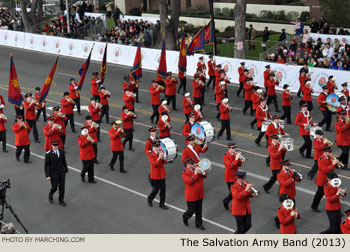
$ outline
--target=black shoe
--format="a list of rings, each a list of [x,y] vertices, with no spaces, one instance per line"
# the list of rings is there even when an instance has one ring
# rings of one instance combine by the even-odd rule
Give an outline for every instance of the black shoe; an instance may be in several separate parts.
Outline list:
[[[49,201],[52,205],[53,201],[53,196],[49,194]]]
[[[276,112],[281,112],[281,110],[277,109],[276,108]]]
[[[72,133],[77,133],[77,131],[76,130],[72,130]]]
[[[226,139],[229,141],[232,141],[232,138],[230,137]]]
[[[23,162],[25,163],[31,163],[31,161],[29,160],[25,161]]]
[[[111,170],[111,171],[115,171],[115,170],[112,164],[109,164],[109,166]]]
[[[313,180],[313,177],[309,176],[308,175],[308,180]]]
[[[99,163],[96,159],[94,162],[95,164],[99,164]]]
[[[196,225],[196,229],[197,228],[201,230],[206,230],[206,228],[202,225]]]
[[[38,140],[35,140],[35,143],[40,143],[40,142],[39,138]]]
[[[79,115],[81,115],[81,112],[76,113]]]
[[[68,205],[64,202],[60,202],[59,205],[64,206],[64,207]]]
[[[94,184],[98,182],[94,180],[88,182]]]
[[[120,173],[127,173],[127,171],[125,170],[120,170]]]
[[[168,210],[168,207],[164,205],[158,207],[164,210]]]
[[[261,144],[257,142],[255,142],[258,147],[261,147]]]
[[[7,149],[3,149],[4,154],[5,153],[8,153],[8,150]]]
[[[280,229],[280,222],[278,217],[275,217],[275,225],[277,229]]]
[[[321,213],[321,211],[316,208],[312,208],[312,211],[316,213]]]
[[[81,176],[81,181],[84,182],[85,182],[85,176]]]
[[[263,190],[264,188],[265,193],[269,194],[269,190],[263,186]]]
[[[229,210],[229,203],[225,201],[223,201],[224,208],[227,210]]]
[[[328,132],[333,132],[333,130],[328,129],[324,130]]]
[[[306,158],[303,152],[301,150],[300,152],[300,148],[299,151],[300,155],[304,158]]]
[[[250,123],[251,127],[251,129],[255,130],[254,129],[254,124],[252,123]]]
[[[136,151],[132,148],[129,148],[130,151]]]
[[[217,139],[220,139],[221,137],[222,136],[218,135]]]
[[[246,111],[242,110],[243,114],[246,115]]]
[[[183,215],[183,222],[185,226],[188,226],[188,219],[186,219]]]
[[[19,161],[20,161],[19,157],[16,156],[16,160]]]
[[[150,197],[147,197],[147,202],[149,206],[149,207],[153,207],[152,201],[148,198]]]

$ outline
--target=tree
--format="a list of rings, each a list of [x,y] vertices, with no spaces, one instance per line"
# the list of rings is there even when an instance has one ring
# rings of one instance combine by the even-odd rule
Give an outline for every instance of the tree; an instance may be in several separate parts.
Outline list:
[[[349,10],[350,6],[350,0],[343,0],[340,2],[332,0],[320,0],[321,10],[326,20],[329,24],[333,24],[337,27],[345,26],[349,26],[350,24],[350,14]]]
[[[245,45],[245,38],[246,34],[245,33],[246,13],[246,9],[247,1],[245,0],[237,0],[236,3],[234,10],[235,28],[235,46],[234,50],[235,54],[234,54],[236,58],[240,58],[244,59],[246,58]]]
[[[42,22],[43,18],[43,0],[32,0],[31,4],[29,0],[19,0],[21,10],[22,14],[22,17],[25,29],[25,32],[34,32],[40,27],[36,26],[36,25]],[[27,12],[27,8],[31,8],[29,12]]]
[[[169,20],[168,13],[168,7],[167,0],[159,0],[160,22],[161,33],[157,35],[159,36],[158,37],[162,35],[164,32],[166,40],[166,45],[167,49],[171,50],[175,50],[176,48],[176,43],[178,34],[179,18],[181,11],[181,0],[171,0],[172,4],[172,6],[171,4],[172,10],[170,19]]]

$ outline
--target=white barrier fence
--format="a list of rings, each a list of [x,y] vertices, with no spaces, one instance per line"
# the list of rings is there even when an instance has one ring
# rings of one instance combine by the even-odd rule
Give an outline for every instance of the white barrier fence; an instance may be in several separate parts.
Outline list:
[[[104,53],[105,43],[56,37],[4,30],[0,30],[0,45],[2,45],[30,50],[56,54],[60,51],[61,55],[84,59],[86,59],[94,43],[94,47],[92,55],[92,60],[101,61]],[[265,65],[270,64],[272,69],[276,72],[277,79],[281,81],[278,90],[282,90],[283,84],[289,84],[293,92],[297,92],[299,88],[299,74],[300,66],[295,66],[257,61],[245,60],[247,69],[254,75],[254,79],[260,87],[264,85],[263,74],[265,70]],[[315,91],[316,96],[322,91],[321,86],[327,82],[329,76],[332,75],[336,77],[338,86],[342,83],[350,80],[350,71],[333,70],[318,68],[309,68],[312,73],[312,86]],[[108,48],[107,56],[108,63],[117,64],[132,67],[136,51],[136,47],[115,44],[109,43]],[[155,49],[141,48],[142,65],[143,69],[152,70],[156,70],[159,64],[160,50]],[[238,83],[238,72],[237,70],[240,65],[241,59],[228,58],[215,56],[216,64],[221,64],[233,82]],[[179,52],[175,51],[167,51],[166,60],[167,58],[167,70],[176,73],[178,72],[178,60]],[[196,55],[187,57],[187,76],[193,76],[196,70],[199,54],[194,54]],[[208,56],[205,56],[205,60],[208,61]]]
[[[348,35],[339,35],[323,34],[313,33],[309,33],[309,35],[312,39],[316,41],[319,38],[321,38],[321,41],[326,44],[327,38],[330,38],[332,42],[333,42],[336,37],[339,41],[339,43],[341,43],[343,38],[345,38],[347,44],[348,43],[349,45],[350,41],[350,36]]]

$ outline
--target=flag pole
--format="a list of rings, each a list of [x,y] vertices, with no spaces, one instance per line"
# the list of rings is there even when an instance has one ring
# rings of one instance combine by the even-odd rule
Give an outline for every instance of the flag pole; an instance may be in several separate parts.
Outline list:
[[[217,55],[217,45],[216,41],[215,28],[214,13],[213,0],[209,0],[210,14],[210,19],[212,20],[213,30],[214,38],[213,51],[213,55]]]

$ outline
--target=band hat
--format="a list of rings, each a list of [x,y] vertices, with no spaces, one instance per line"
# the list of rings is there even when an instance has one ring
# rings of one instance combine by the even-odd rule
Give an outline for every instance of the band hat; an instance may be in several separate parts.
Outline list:
[[[322,90],[323,89],[326,90],[324,89],[329,89],[327,85],[322,86]]]
[[[223,98],[222,101],[222,103],[228,103],[229,99],[228,101],[228,98]]]
[[[85,120],[92,120],[92,117],[89,115],[88,114],[85,118]]]
[[[70,81],[74,80],[75,82],[75,79],[74,78],[70,78]]]
[[[327,173],[326,176],[327,178],[331,179],[338,178],[337,174],[333,171],[331,171]]]
[[[127,75],[126,74],[123,78],[124,80],[128,80],[130,77]]]
[[[93,72],[92,75],[94,76],[98,76],[98,72]]]
[[[317,130],[316,129],[315,134],[319,135],[323,135],[323,131],[321,130]]]
[[[55,121],[55,118],[52,116],[51,116],[46,119],[49,121]]]
[[[163,100],[162,103],[162,105],[166,105],[167,104],[167,100]]]
[[[332,152],[332,148],[329,146],[325,146],[327,147],[323,147],[322,150],[324,152]]]
[[[300,101],[300,107],[307,107],[307,103],[304,101]]]
[[[213,58],[213,55],[211,54],[210,53],[209,58]]]
[[[285,160],[280,161],[281,166],[282,165],[291,166],[290,160],[289,159],[285,159]]]
[[[195,114],[191,112],[189,115],[189,118],[194,117],[195,117]]]
[[[90,100],[91,101],[96,101],[95,97],[91,97]]]
[[[18,115],[17,114],[16,119],[23,119],[23,116],[22,115]]]
[[[40,87],[36,87],[35,89],[36,91],[40,91],[42,89]]]
[[[195,164],[195,159],[193,158],[188,158],[184,161],[188,164]]]
[[[53,111],[59,111],[60,107],[59,106],[55,106],[54,108],[53,106]]]
[[[156,132],[156,127],[152,127],[147,130],[150,132]]]
[[[235,176],[238,178],[242,179],[246,176],[246,172],[242,171],[237,171],[236,173],[235,171]]]
[[[278,119],[280,119],[280,116],[278,115],[274,115],[272,118],[273,120]]]
[[[26,93],[25,96],[25,98],[30,97],[32,97],[32,93]]]
[[[195,75],[194,77],[195,81],[197,79],[199,79],[199,75]]]
[[[271,137],[269,138],[274,139],[279,139],[279,138],[277,134],[273,134],[269,136]]]
[[[287,193],[283,193],[279,196],[279,200],[281,203],[288,199],[290,199],[290,197]]]
[[[125,105],[122,107],[122,110],[129,109],[129,107]]]
[[[345,96],[340,96],[338,99],[339,102],[343,100],[345,100]]]
[[[247,69],[245,69],[244,72],[249,72],[249,70]]]
[[[151,81],[152,85],[153,83],[157,83],[159,82],[155,79]]]
[[[260,89],[260,87],[256,86],[254,86],[253,89],[256,90]]]
[[[100,88],[101,90],[105,90],[106,89],[102,84]]]
[[[236,143],[231,143],[233,142],[229,143],[228,143],[227,147],[230,148],[237,148]]]
[[[185,93],[184,97],[185,96],[186,97],[190,97],[190,93],[189,92]]]
[[[266,101],[266,98],[262,97],[258,100],[261,101],[259,102]]]
[[[50,145],[57,146],[59,145],[59,141],[57,140],[52,140],[50,143],[52,144]]]
[[[185,139],[188,141],[194,141],[195,139],[196,138],[192,135],[190,135]]]
[[[199,59],[203,59],[203,56],[200,56]]]
[[[241,62],[240,65],[245,65],[245,62]]]
[[[333,79],[334,76],[332,75],[331,75],[327,78],[330,79],[328,80]]]
[[[82,129],[80,130],[88,129],[88,126],[84,126],[80,128]]]
[[[223,66],[220,64],[218,64],[217,67],[220,68]]]
[[[168,76],[172,75],[172,72],[170,71],[166,73],[166,76]]]
[[[350,209],[348,209],[343,212],[348,216],[350,215]]]
[[[270,65],[266,65],[265,68],[270,68]]]
[[[283,87],[283,89],[285,89],[289,87],[289,85],[288,84],[284,84]]]
[[[125,88],[124,91],[125,92],[131,90],[129,88]]]
[[[168,112],[165,111],[161,112],[162,117],[163,115],[167,115],[167,113]]]
[[[346,82],[342,84],[340,85],[342,86],[347,86],[349,84]]]
[[[65,91],[67,92],[64,92],[64,96],[69,96],[69,92]]]
[[[153,146],[157,147],[161,145],[160,144],[161,142],[157,140],[155,142],[154,140]]]

